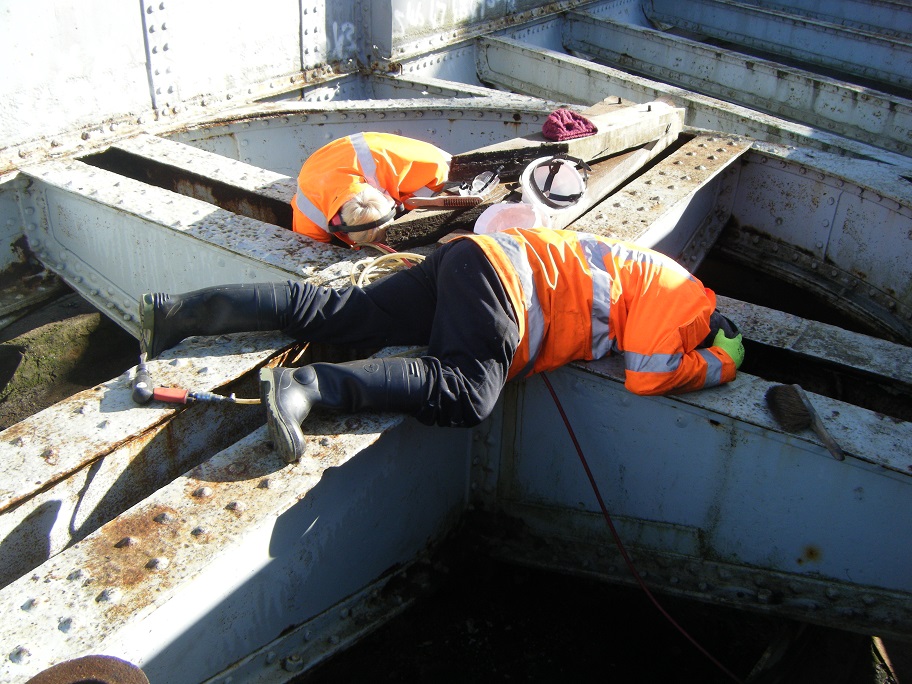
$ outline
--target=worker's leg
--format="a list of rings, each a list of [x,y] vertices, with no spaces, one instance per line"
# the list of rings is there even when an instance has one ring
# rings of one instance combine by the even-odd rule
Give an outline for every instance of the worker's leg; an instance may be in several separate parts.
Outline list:
[[[289,302],[289,289],[286,283],[262,283],[258,284],[235,284],[205,288],[184,294],[150,293],[144,294],[140,302],[140,320],[142,348],[150,360],[190,335],[214,335],[238,332],[277,330],[286,327]]]
[[[142,342],[150,359],[189,336],[272,330],[281,330],[302,341],[383,346],[398,344],[427,344],[434,307],[426,276],[417,272],[406,272],[394,274],[364,289],[353,287],[337,290],[301,282],[288,282],[215,286],[181,294],[151,293],[144,295],[140,303]]]
[[[439,262],[435,276],[437,303],[425,362],[430,388],[429,399],[415,415],[422,423],[446,426],[475,426],[489,415],[501,393],[519,342],[519,330],[514,312],[500,279],[478,245],[468,240],[460,240],[446,257]]]
[[[266,409],[269,433],[274,446],[286,462],[292,462],[305,454],[305,443],[301,424],[315,406],[350,412],[373,409],[403,412],[413,415],[427,400],[428,382],[423,361],[417,358],[392,357],[371,359],[335,364],[316,363],[298,368],[265,368],[260,372],[261,392]]]
[[[503,385],[518,342],[518,330],[510,305],[497,276],[479,248],[468,241],[461,241],[439,251],[412,274],[428,289],[428,301],[438,300],[428,331],[429,355],[421,358],[370,359],[342,364],[314,364],[298,369],[276,368],[261,370],[261,386],[271,437],[278,451],[290,462],[304,454],[304,437],[300,425],[314,405],[350,411],[368,409],[403,411],[428,424],[463,426],[475,425],[490,413]],[[373,292],[377,300],[396,310],[395,288],[413,288],[403,278]]]

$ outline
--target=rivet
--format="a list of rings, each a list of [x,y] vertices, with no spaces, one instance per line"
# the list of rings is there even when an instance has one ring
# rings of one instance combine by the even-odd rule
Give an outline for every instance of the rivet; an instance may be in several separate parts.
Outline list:
[[[193,496],[200,498],[205,498],[210,496],[213,494],[213,490],[209,486],[204,486],[197,489],[193,492]]]
[[[238,512],[243,512],[246,508],[246,504],[240,501],[232,501],[227,505],[227,509]]]
[[[101,591],[96,598],[96,602],[108,602],[112,603],[118,601],[120,597],[120,591],[112,586]]]
[[[131,537],[127,536],[118,541],[114,546],[117,548],[123,548],[133,546],[137,543],[135,539]]]
[[[154,517],[155,522],[162,524],[167,524],[173,522],[174,518],[172,515],[167,512],[162,512]]]
[[[22,604],[21,609],[25,611],[30,611],[37,606],[40,602],[40,598],[29,598]]]
[[[164,557],[156,557],[149,560],[146,565],[147,568],[153,570],[162,570],[166,569],[169,565],[169,560]]]
[[[203,527],[196,527],[190,532],[194,536],[203,536],[208,534],[208,530]]]
[[[290,672],[297,671],[303,668],[303,662],[301,656],[298,654],[291,654],[284,659],[283,664],[283,669]]]
[[[22,646],[18,646],[10,653],[9,658],[12,662],[19,664],[27,663],[30,655],[31,655],[28,649]]]
[[[71,572],[66,578],[71,581],[80,579],[84,576],[84,572],[80,569],[78,569]]]
[[[72,625],[72,618],[64,618],[59,621],[58,625],[58,629],[62,632],[66,633],[71,629]]]

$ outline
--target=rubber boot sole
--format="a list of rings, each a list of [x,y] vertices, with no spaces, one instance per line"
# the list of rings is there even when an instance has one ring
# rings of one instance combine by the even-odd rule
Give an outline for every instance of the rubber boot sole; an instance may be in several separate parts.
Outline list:
[[[291,463],[297,461],[303,456],[305,451],[303,442],[298,443],[294,434],[280,417],[280,412],[278,404],[278,381],[273,368],[263,368],[260,372],[260,386],[261,400],[266,409],[267,425],[269,436],[274,448],[286,463]]]
[[[147,360],[154,359],[157,355],[152,353],[154,351],[152,347],[153,340],[154,316],[154,302],[152,293],[145,293],[140,300],[140,338],[141,352],[146,354]]]

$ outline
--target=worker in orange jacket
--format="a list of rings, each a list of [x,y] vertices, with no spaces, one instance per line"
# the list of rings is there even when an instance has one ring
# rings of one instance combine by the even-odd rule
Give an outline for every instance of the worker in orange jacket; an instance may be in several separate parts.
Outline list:
[[[426,424],[473,426],[488,416],[507,380],[557,368],[571,361],[593,359],[615,353],[624,354],[627,389],[639,394],[686,392],[731,381],[743,359],[742,336],[732,322],[716,311],[715,294],[676,262],[660,253],[624,242],[572,231],[537,228],[513,229],[491,235],[465,235],[442,246],[420,264],[360,288],[331,289],[298,282],[238,285],[209,288],[182,295],[150,294],[142,298],[143,345],[150,358],[189,335],[209,335],[258,330],[281,330],[300,340],[360,346],[427,345],[427,352],[418,358],[374,358],[338,364],[316,363],[298,368],[263,368],[261,386],[272,442],[288,462],[305,453],[301,424],[314,405],[348,411],[367,409],[403,411]]]
[[[293,212],[293,230],[320,242],[330,242],[334,236],[348,245],[383,240],[389,223],[396,217],[397,209],[407,199],[418,194],[430,195],[440,190],[448,175],[450,158],[449,154],[427,142],[387,133],[365,132],[337,139],[314,152],[303,164],[299,174],[297,192],[291,203]]]

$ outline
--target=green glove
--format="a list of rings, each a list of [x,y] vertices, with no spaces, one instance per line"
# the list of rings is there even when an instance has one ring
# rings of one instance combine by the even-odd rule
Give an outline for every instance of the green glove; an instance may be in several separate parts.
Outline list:
[[[728,354],[735,364],[736,369],[739,368],[743,361],[745,353],[741,332],[735,336],[730,338],[725,335],[724,331],[720,329],[714,339],[712,345],[720,348]]]

